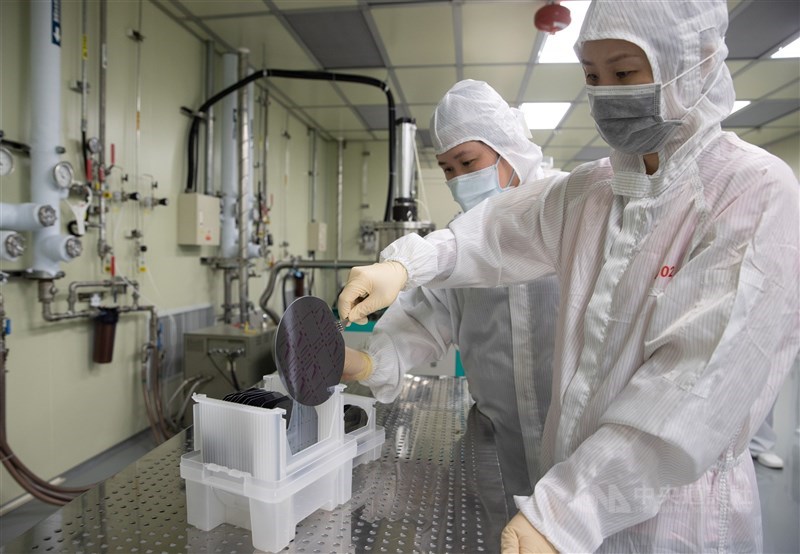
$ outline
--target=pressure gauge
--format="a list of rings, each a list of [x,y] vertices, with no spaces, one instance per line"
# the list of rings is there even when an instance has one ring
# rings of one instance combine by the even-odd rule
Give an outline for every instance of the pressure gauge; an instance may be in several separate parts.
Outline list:
[[[87,149],[93,154],[97,154],[101,149],[101,145],[99,139],[96,137],[90,137],[87,141]]]
[[[0,147],[0,176],[4,176],[8,175],[12,173],[14,169],[14,160],[13,156],[9,150],[4,147]]]
[[[54,168],[54,176],[57,186],[63,189],[68,189],[74,180],[74,171],[70,163],[65,161],[60,161]]]

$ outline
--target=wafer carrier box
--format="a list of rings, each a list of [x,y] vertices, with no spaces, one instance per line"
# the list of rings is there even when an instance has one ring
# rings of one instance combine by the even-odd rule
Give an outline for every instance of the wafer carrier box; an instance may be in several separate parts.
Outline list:
[[[318,509],[331,510],[351,499],[353,467],[379,459],[386,431],[375,423],[375,399],[344,393],[345,385],[340,384],[344,360],[344,344],[338,324],[326,304],[316,297],[301,297],[291,304],[282,317],[276,333],[275,356],[278,374],[266,375],[260,387],[226,396],[229,400],[209,398],[203,394],[194,394],[194,450],[181,456],[180,473],[186,484],[187,523],[207,532],[224,522],[251,530],[254,548],[272,553],[284,548],[294,539],[296,525]],[[273,407],[262,407],[238,402],[253,397],[274,399],[260,402]]]

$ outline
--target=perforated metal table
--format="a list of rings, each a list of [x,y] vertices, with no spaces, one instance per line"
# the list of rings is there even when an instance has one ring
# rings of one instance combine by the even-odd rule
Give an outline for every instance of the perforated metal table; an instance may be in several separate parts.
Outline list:
[[[496,552],[499,548],[499,533],[509,518],[490,423],[474,409],[464,378],[407,377],[400,395],[392,405],[377,405],[377,422],[386,428],[386,440],[379,460],[354,468],[351,500],[332,511],[319,510],[298,524],[295,540],[282,552]],[[191,449],[191,430],[180,433],[113,477],[93,488],[1,549],[5,552],[132,552],[145,553],[168,552],[253,552],[250,531],[224,524],[207,533],[186,524],[185,487],[179,475],[180,456]]]

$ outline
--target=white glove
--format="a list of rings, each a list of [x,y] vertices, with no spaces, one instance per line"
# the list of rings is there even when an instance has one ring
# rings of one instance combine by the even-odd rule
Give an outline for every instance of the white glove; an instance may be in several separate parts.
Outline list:
[[[538,531],[537,531],[525,516],[519,511],[510,521],[503,530],[501,534],[501,554],[555,554],[559,551]]]
[[[365,352],[353,349],[349,347],[345,347],[345,356],[343,373],[342,378],[343,381],[361,381],[366,379],[373,373],[373,365],[372,358]]]
[[[355,267],[350,270],[347,282],[338,299],[338,309],[340,319],[362,324],[367,322],[366,316],[391,304],[396,298],[405,285],[408,279],[407,271],[401,263],[394,261],[389,261],[365,266]]]

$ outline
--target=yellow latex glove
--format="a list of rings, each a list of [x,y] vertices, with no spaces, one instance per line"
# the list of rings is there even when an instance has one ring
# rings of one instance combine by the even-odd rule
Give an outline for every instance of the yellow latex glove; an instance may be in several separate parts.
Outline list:
[[[340,318],[360,324],[365,324],[367,320],[366,316],[391,304],[406,284],[408,277],[407,271],[403,265],[395,261],[390,261],[365,266],[353,267],[349,274],[348,280],[338,299],[338,309]]]
[[[345,356],[343,373],[342,378],[343,381],[361,381],[366,379],[373,373],[373,365],[372,358],[365,352],[353,349],[349,347],[345,347]]]
[[[522,513],[518,512],[510,521],[503,530],[501,534],[501,554],[554,554],[558,552],[556,548],[540,533],[534,527]]]

